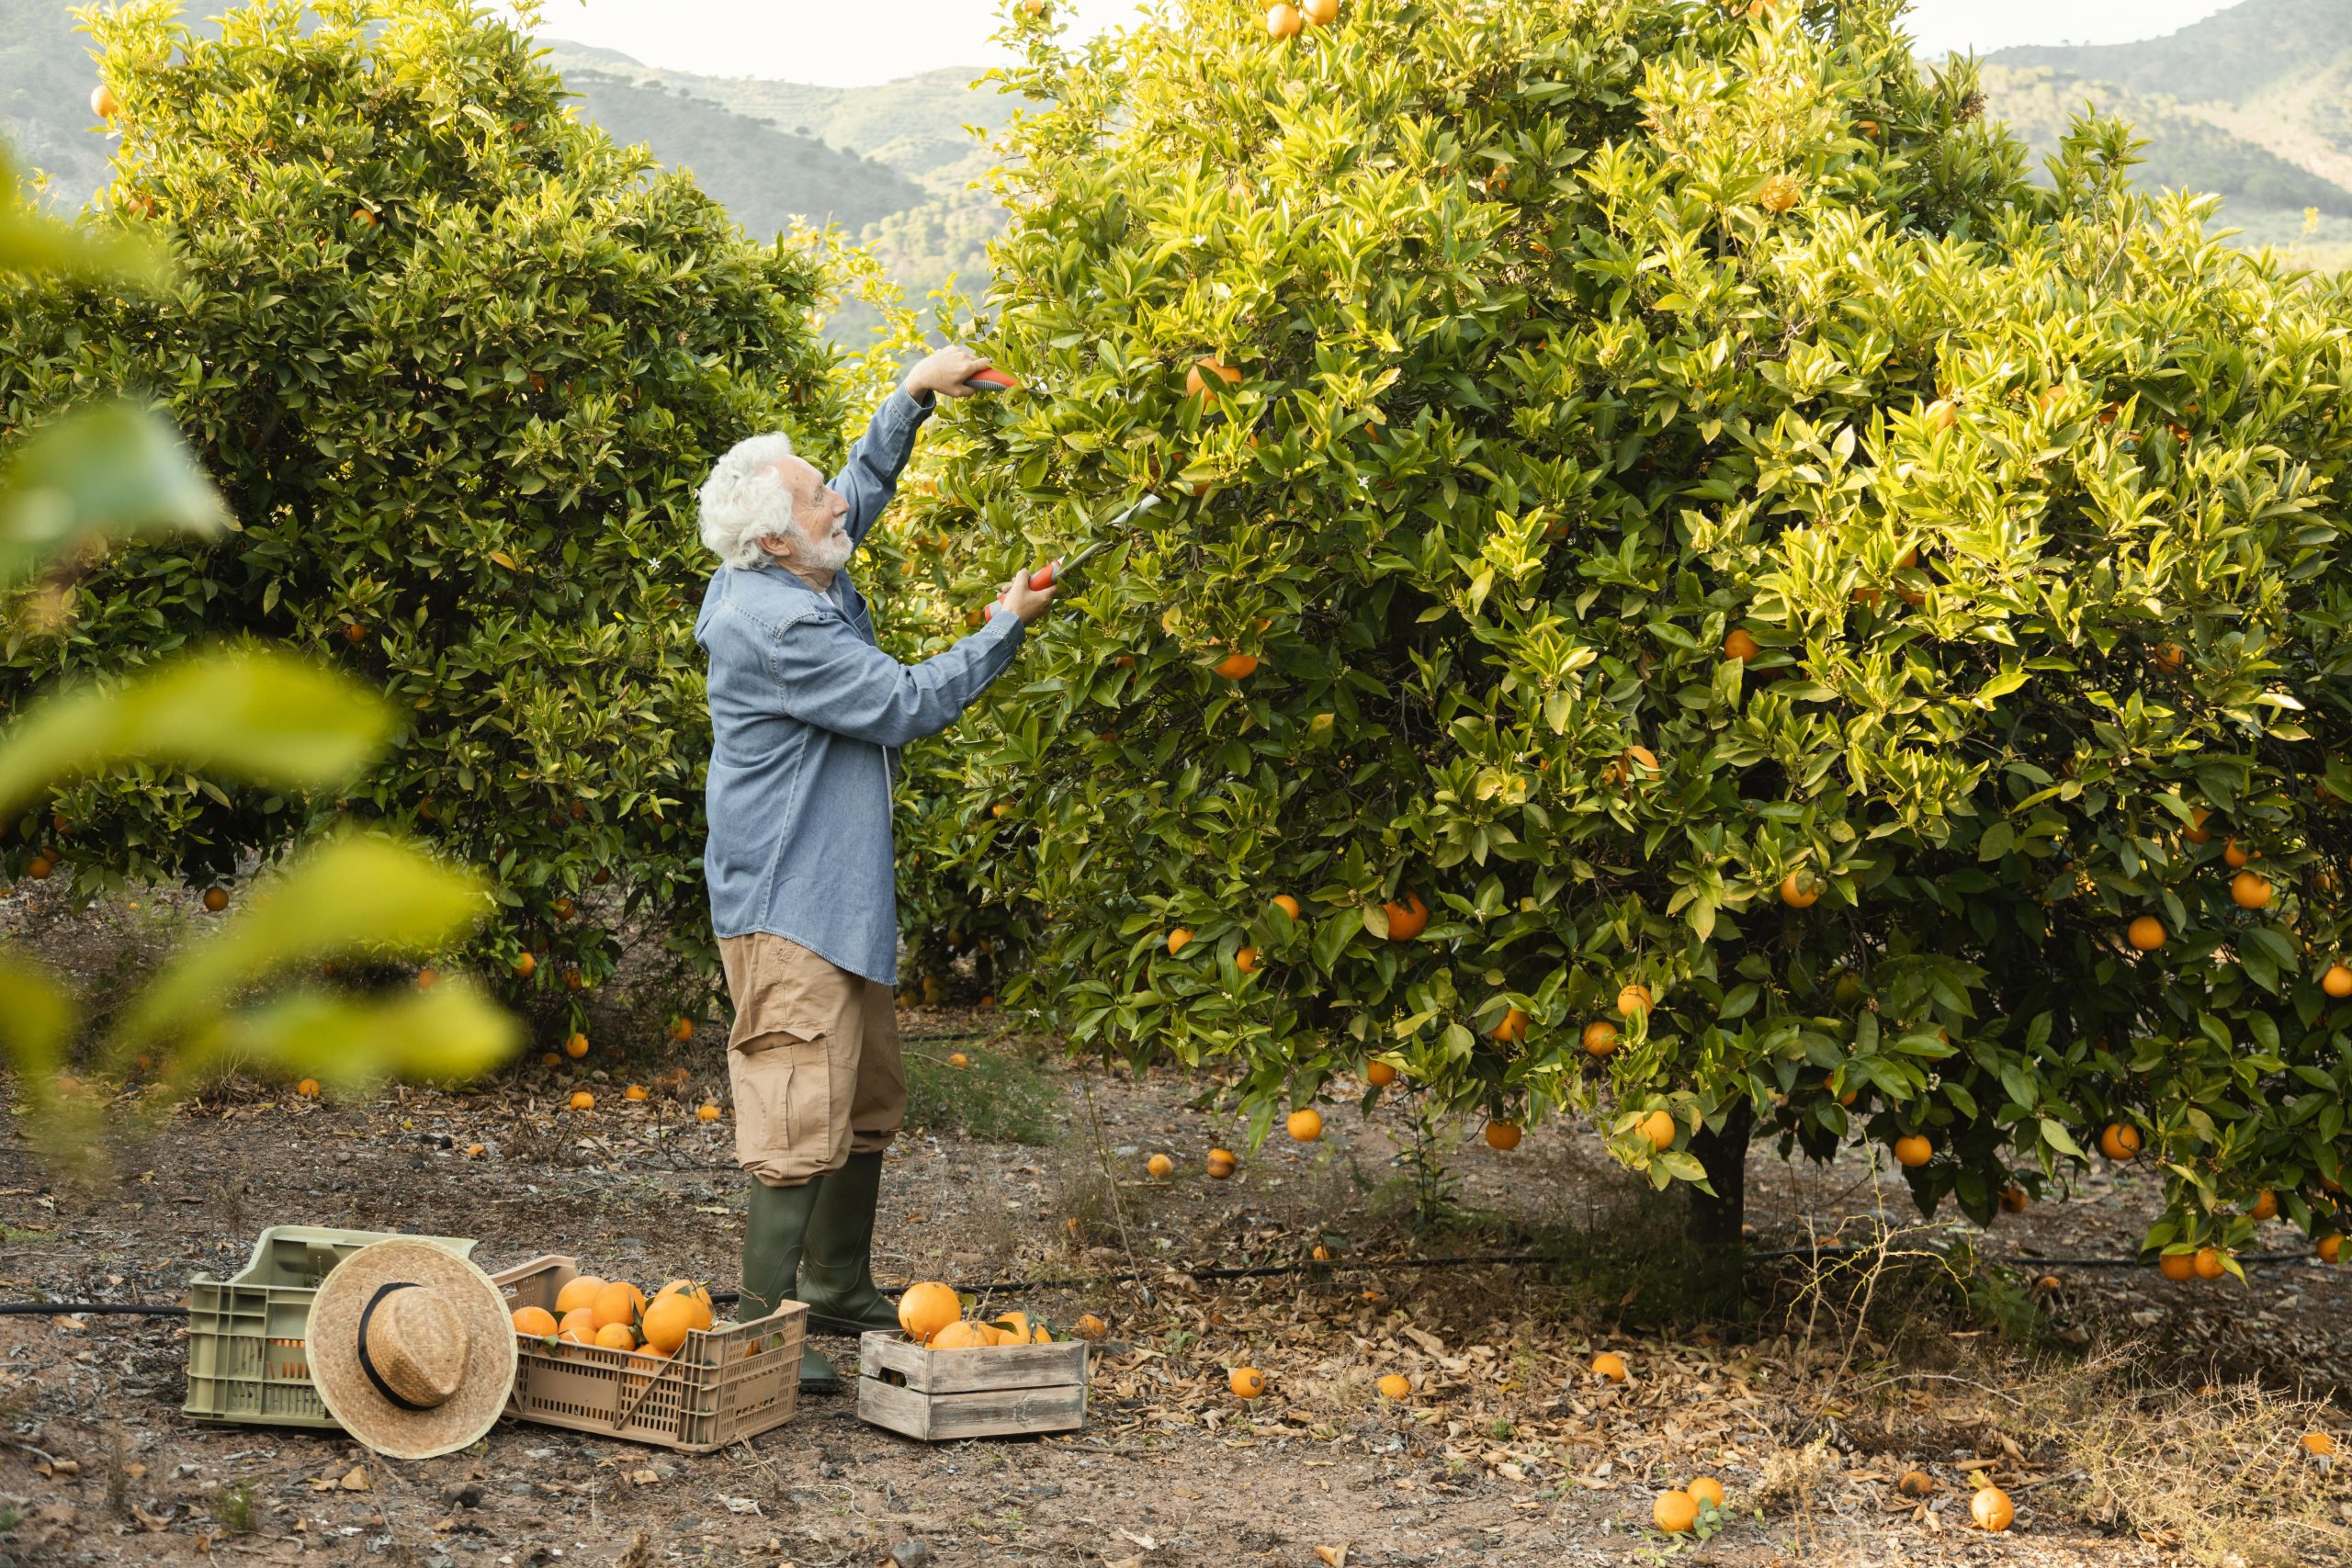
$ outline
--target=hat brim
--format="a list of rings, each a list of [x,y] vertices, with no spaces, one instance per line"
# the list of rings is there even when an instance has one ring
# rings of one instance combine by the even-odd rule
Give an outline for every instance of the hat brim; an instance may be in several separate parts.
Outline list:
[[[328,1412],[354,1438],[377,1454],[398,1459],[424,1459],[454,1451],[474,1443],[491,1428],[507,1405],[518,1363],[512,1319],[496,1283],[470,1260],[423,1241],[395,1239],[371,1244],[350,1256],[325,1277],[313,1301],[309,1323],[307,1357],[312,1381]],[[381,1285],[406,1280],[434,1290],[459,1312],[468,1330],[468,1360],[461,1384],[453,1397],[430,1410],[409,1410],[385,1397],[368,1375],[358,1358],[358,1326],[367,1306]]]

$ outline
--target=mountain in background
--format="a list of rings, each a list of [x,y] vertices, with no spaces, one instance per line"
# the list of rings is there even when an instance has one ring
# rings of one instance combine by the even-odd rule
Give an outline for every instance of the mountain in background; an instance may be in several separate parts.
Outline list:
[[[2041,155],[2054,152],[2069,118],[2087,104],[2131,120],[2152,143],[2133,176],[2143,186],[2216,192],[2226,198],[2221,222],[2246,231],[2240,243],[2279,243],[2312,265],[2352,266],[2352,0],[2248,0],[2167,37],[2119,45],[2016,48],[1985,58],[1986,112],[2006,121]]]

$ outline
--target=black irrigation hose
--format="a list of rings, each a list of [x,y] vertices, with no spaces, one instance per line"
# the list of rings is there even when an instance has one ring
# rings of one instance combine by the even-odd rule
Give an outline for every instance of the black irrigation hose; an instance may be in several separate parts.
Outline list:
[[[1020,1290],[1077,1289],[1093,1285],[1149,1280],[1172,1273],[1206,1280],[1270,1277],[1317,1270],[1408,1269],[1449,1267],[1516,1266],[1561,1261],[1555,1255],[1525,1253],[1442,1258],[1312,1261],[1256,1266],[1192,1269],[1178,1266],[1064,1279],[997,1280],[955,1284],[961,1293],[982,1294]],[[118,1314],[167,1317],[189,1315],[187,1306],[75,1302],[35,1303],[0,1303],[0,1315],[36,1314],[60,1315]],[[2018,1256],[1982,1259],[2023,1268],[2134,1268],[2147,1265],[2139,1258],[2044,1258]],[[1746,1251],[1746,1263],[1802,1258],[1838,1260],[1867,1256],[1879,1247],[1822,1247]],[[2266,1253],[2239,1258],[2240,1264],[2291,1263],[2307,1259],[2302,1253]],[[711,1292],[713,1303],[730,1303],[741,1299],[740,1291]]]

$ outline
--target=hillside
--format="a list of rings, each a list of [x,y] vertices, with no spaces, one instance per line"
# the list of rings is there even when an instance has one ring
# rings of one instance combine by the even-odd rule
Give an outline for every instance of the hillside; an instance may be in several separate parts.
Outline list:
[[[95,130],[87,98],[96,80],[87,35],[77,32],[63,0],[0,0],[0,131],[18,169],[40,168],[52,175],[51,200],[62,208],[75,209],[109,179],[110,142]]]

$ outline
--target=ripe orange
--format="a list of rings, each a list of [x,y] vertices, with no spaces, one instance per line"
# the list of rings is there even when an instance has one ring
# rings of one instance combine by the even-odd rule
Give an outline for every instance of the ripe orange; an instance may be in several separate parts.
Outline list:
[[[1213,1151],[1205,1163],[1205,1172],[1211,1179],[1220,1180],[1227,1179],[1234,1175],[1238,1167],[1229,1155],[1218,1157],[1224,1151]]]
[[[1630,983],[1621,988],[1616,1000],[1616,1011],[1629,1019],[1637,1012],[1646,1013],[1653,1007],[1653,997],[1649,987],[1640,983]]]
[[[436,970],[429,966],[420,969],[414,978],[415,987],[421,990],[431,990],[438,982],[439,977]]]
[[[1193,939],[1193,933],[1190,929],[1179,927],[1170,931],[1166,941],[1167,950],[1170,956],[1178,955]]]
[[[1327,1244],[1317,1243],[1311,1248],[1310,1257],[1315,1262],[1328,1262],[1331,1260],[1333,1254]]]
[[[120,105],[111,88],[106,85],[102,84],[93,89],[89,98],[93,112],[101,118],[111,120],[119,113]]]
[[[594,1319],[600,1330],[614,1325],[633,1325],[646,1304],[641,1292],[630,1282],[616,1280],[606,1284],[597,1292],[590,1306]]]
[[[343,636],[347,644],[355,646],[366,640],[367,633],[364,626],[356,622],[345,623],[343,628]]]
[[[1693,1499],[1721,1510],[1725,1505],[1725,1493],[1720,1482],[1713,1477],[1702,1476],[1693,1480],[1684,1489]]]
[[[2340,1234],[2332,1234],[2318,1239],[2315,1245],[2315,1253],[2324,1264],[2335,1265],[2341,1256],[2343,1238]]]
[[[1745,661],[1758,656],[1761,650],[1761,645],[1745,629],[1736,627],[1726,637],[1723,645],[1723,656],[1730,660]]]
[[[40,881],[49,879],[54,868],[54,863],[45,855],[37,854],[28,863],[27,874],[30,879]]]
[[[2154,661],[2167,672],[2178,673],[2184,667],[2186,662],[2186,652],[2177,644],[2167,642],[2158,646],[2154,652]]]
[[[320,1086],[315,1078],[305,1077],[298,1082],[295,1092],[300,1096],[315,1099],[320,1093]]]
[[[588,1308],[581,1307],[563,1314],[558,1327],[559,1337],[575,1344],[589,1345],[594,1342],[597,1329],[593,1320],[593,1314]]]
[[[552,1050],[542,1054],[539,1064],[545,1066],[553,1067],[560,1066],[563,1058],[560,1053]]]
[[[965,1053],[956,1052],[950,1055],[949,1063],[952,1066],[961,1069],[969,1067],[969,1058]]]
[[[1611,767],[1612,782],[1622,787],[1631,782],[1657,778],[1662,770],[1655,754],[1643,745],[1634,745],[1627,748]]]
[[[2142,1136],[2136,1127],[2120,1123],[2109,1123],[2101,1133],[2099,1142],[2102,1153],[2112,1161],[2127,1161],[2134,1157],[2143,1145]]]
[[[1080,1315],[1073,1326],[1073,1330],[1080,1337],[1091,1340],[1100,1340],[1107,1335],[1107,1325],[1103,1320],[1091,1313]]]
[[[1932,434],[1952,429],[1957,423],[1957,412],[1953,402],[1939,399],[1928,406],[1922,418]]]
[[[582,1058],[589,1051],[589,1041],[584,1032],[575,1032],[564,1041],[563,1049],[566,1055],[574,1059]]]
[[[1509,1006],[1503,1017],[1489,1032],[1489,1038],[1503,1043],[1517,1043],[1524,1041],[1529,1021],[1529,1015],[1516,1006]]]
[[[1272,902],[1276,906],[1282,908],[1293,921],[1301,919],[1301,905],[1295,897],[1287,894],[1275,895]]]
[[[1597,1354],[1592,1359],[1589,1370],[1596,1376],[1613,1382],[1624,1382],[1629,1376],[1627,1365],[1619,1353],[1604,1351]]]
[[[2248,1211],[2250,1217],[2257,1222],[2263,1222],[2275,1218],[2278,1212],[2278,1203],[2275,1191],[2267,1188],[2259,1190],[2255,1201]]]
[[[2198,1278],[2210,1280],[2222,1278],[2227,1272],[2223,1254],[2216,1247],[2206,1246],[2199,1248],[2193,1258],[2193,1269]]]
[[[1233,1394],[1244,1400],[1252,1400],[1264,1393],[1266,1384],[1263,1375],[1253,1368],[1243,1367],[1233,1369],[1228,1377],[1228,1388]]]
[[[1382,906],[1388,920],[1390,939],[1399,941],[1410,941],[1419,937],[1426,928],[1430,918],[1430,912],[1418,895],[1409,891],[1405,894],[1403,902],[1388,901]]]
[[[544,1308],[533,1305],[515,1309],[511,1315],[515,1332],[527,1337],[541,1337],[557,1334],[559,1325],[556,1317]]]
[[[1300,7],[1304,20],[1308,26],[1328,26],[1336,21],[1339,10],[1338,0],[1303,0]]]
[[[229,900],[225,888],[214,886],[207,889],[202,897],[203,908],[209,912],[218,913],[226,909]]]
[[[594,1109],[596,1102],[594,1095],[587,1091],[582,1090],[574,1092],[570,1098],[569,1108],[574,1111],[588,1111]]]
[[[601,1325],[596,1329],[593,1343],[597,1347],[616,1350],[632,1351],[639,1348],[638,1335],[628,1323],[612,1323]]]
[[[1174,1161],[1165,1153],[1156,1153],[1150,1156],[1147,1163],[1148,1173],[1155,1179],[1165,1179],[1174,1172]]]
[[[536,971],[537,961],[535,953],[526,951],[513,964],[512,970],[515,976],[522,979],[529,979]]]
[[[690,1041],[695,1029],[692,1020],[682,1016],[673,1021],[670,1031],[670,1038],[674,1042],[683,1043]]]
[[[1588,1023],[1582,1032],[1581,1040],[1583,1047],[1589,1055],[1597,1057],[1606,1056],[1616,1049],[1619,1040],[1619,1032],[1613,1023],[1605,1020],[1596,1020]]]
[[[2334,963],[2321,976],[2320,984],[2324,993],[2331,998],[2341,999],[2352,997],[2352,969],[2340,963]]]
[[[1300,31],[1304,18],[1295,7],[1288,4],[1276,4],[1267,11],[1265,24],[1270,36],[1278,40],[1294,37]]]
[[[2143,915],[2132,920],[2127,929],[2127,940],[2133,948],[2142,952],[2152,952],[2163,946],[2167,934],[2163,924],[2155,917]]]
[[[719,1119],[722,1113],[719,1107],[714,1103],[705,1103],[698,1108],[696,1113],[698,1120],[704,1122],[714,1122]]]
[[[1213,1147],[1207,1154],[1207,1160],[1213,1164],[1222,1164],[1229,1167],[1238,1165],[1238,1156],[1230,1150],[1221,1147]]]
[[[1238,385],[1243,380],[1242,373],[1238,368],[1223,364],[1213,356],[1205,356],[1196,361],[1188,372],[1185,386],[1186,396],[1200,398],[1204,401],[1215,401],[1217,389],[1210,387],[1204,372],[1227,386]]]
[[[643,1085],[630,1084],[624,1089],[624,1099],[630,1101],[643,1101],[649,1098],[649,1091]]]
[[[898,1310],[899,1320],[909,1337],[919,1343],[928,1343],[945,1326],[961,1319],[962,1305],[955,1292],[943,1283],[924,1282],[911,1286],[902,1294]]]
[[[1897,1491],[1904,1495],[1915,1498],[1924,1498],[1933,1494],[1936,1489],[1936,1484],[1932,1478],[1921,1471],[1913,1470],[1905,1472],[1897,1482]]]
[[[1318,1111],[1310,1107],[1295,1111],[1286,1119],[1286,1131],[1293,1139],[1301,1142],[1312,1142],[1318,1139],[1322,1131],[1322,1119]]]
[[[1248,653],[1230,652],[1212,667],[1215,673],[1227,680],[1238,681],[1253,673],[1260,664],[1258,658]]]
[[[2267,907],[2272,901],[2274,891],[2269,882],[2259,874],[2249,871],[2241,871],[2231,880],[2230,890],[2233,903],[2244,909],[2254,910]]]
[[[1492,1148],[1504,1153],[1516,1148],[1522,1139],[1522,1129],[1516,1123],[1505,1121],[1492,1121],[1487,1123],[1484,1132],[1485,1142]]]
[[[2226,866],[2233,870],[2245,867],[2254,856],[2241,847],[2236,838],[2233,836],[2226,839],[2222,857]]]
[[[2001,1213],[2018,1214],[2025,1212],[2029,1205],[2029,1197],[2024,1190],[2014,1185],[2006,1187],[1999,1195],[1998,1205]]]
[[[2158,1268],[2163,1278],[2175,1282],[2184,1282],[2195,1277],[2195,1261],[2192,1254],[2186,1252],[2167,1252],[2158,1258]]]
[[[1649,1113],[1639,1125],[1638,1131],[1651,1145],[1654,1151],[1661,1152],[1672,1146],[1679,1131],[1679,1124],[1670,1112],[1661,1109]]]
[[[1932,1142],[1924,1135],[1915,1134],[1897,1138],[1894,1146],[1894,1153],[1899,1163],[1907,1168],[1917,1168],[1925,1165],[1932,1159],[1934,1151]]]
[[[684,1342],[690,1331],[707,1327],[707,1305],[685,1292],[662,1293],[646,1307],[641,1320],[645,1345],[662,1355],[673,1354]]]
[[[1971,1503],[1971,1516],[1977,1526],[1988,1531],[1998,1532],[2007,1530],[2014,1518],[2013,1504],[2006,1493],[1996,1487],[1985,1486],[1975,1493]]]
[[[959,1318],[945,1325],[933,1334],[928,1343],[931,1348],[944,1350],[990,1348],[997,1343],[996,1333],[985,1325]]]
[[[1698,1517],[1698,1503],[1689,1493],[1679,1490],[1669,1490],[1659,1495],[1654,1503],[1653,1518],[1657,1529],[1669,1534],[1686,1533],[1694,1529]]]
[[[1780,897],[1784,904],[1796,908],[1809,908],[1817,901],[1820,896],[1820,886],[1805,872],[1793,872],[1785,878],[1780,887]]]
[[[1244,946],[1237,951],[1234,960],[1236,969],[1242,974],[1251,974],[1256,972],[1260,966],[1258,951],[1252,946]]]
[[[2333,1436],[2324,1431],[2312,1431],[2305,1434],[2299,1439],[2299,1446],[2302,1451],[2314,1457],[2329,1458],[2336,1453],[2336,1445]]]
[[[1384,1061],[1374,1060],[1367,1064],[1364,1075],[1367,1083],[1375,1088],[1385,1088],[1395,1083],[1399,1076],[1396,1068]]]
[[[2211,814],[2208,808],[2195,807],[2191,814],[2191,825],[2183,830],[2183,838],[2191,843],[2202,844],[2210,841],[2211,834],[2205,825]]]
[[[597,1295],[610,1282],[602,1278],[590,1274],[581,1274],[566,1283],[559,1292],[555,1309],[558,1314],[566,1314],[577,1309],[592,1307]]]
[[[1402,1400],[1408,1397],[1411,1392],[1409,1381],[1402,1374],[1392,1373],[1382,1376],[1378,1381],[1377,1387],[1382,1397],[1392,1400]]]

